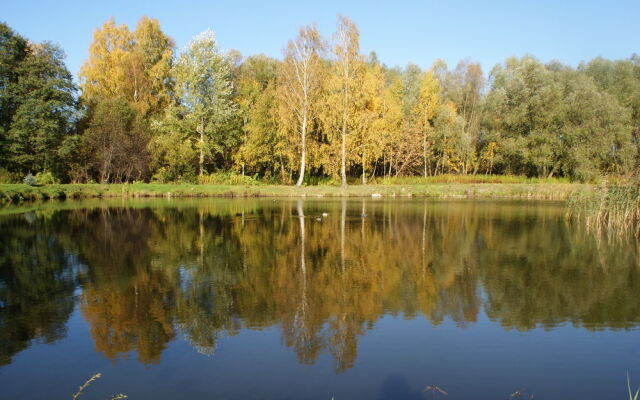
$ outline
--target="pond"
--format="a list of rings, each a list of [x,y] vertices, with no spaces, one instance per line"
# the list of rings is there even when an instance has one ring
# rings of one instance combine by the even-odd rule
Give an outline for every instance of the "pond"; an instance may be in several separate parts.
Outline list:
[[[419,199],[159,199],[153,200],[67,201],[0,210],[0,399],[68,399],[94,372],[104,374],[85,391],[81,399],[108,399],[114,393],[126,393],[130,399],[507,399],[511,398],[562,399],[626,399],[626,377],[640,384],[640,259],[636,242],[604,238],[587,231],[578,221],[568,221],[563,203],[523,201],[439,201]],[[449,394],[424,390],[435,385]]]

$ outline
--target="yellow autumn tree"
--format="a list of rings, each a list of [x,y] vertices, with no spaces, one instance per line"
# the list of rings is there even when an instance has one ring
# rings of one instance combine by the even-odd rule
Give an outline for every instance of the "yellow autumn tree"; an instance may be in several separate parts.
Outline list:
[[[374,174],[377,162],[382,156],[384,146],[381,137],[385,131],[385,126],[383,118],[384,96],[384,75],[381,66],[377,63],[373,62],[364,65],[359,90],[355,93],[356,99],[356,107],[354,115],[354,146],[353,150],[360,159],[362,169],[361,182],[366,185],[368,170],[373,164]]]
[[[382,148],[383,176],[391,176],[393,172],[397,175],[420,154],[415,151],[418,147],[413,143],[415,139],[406,128],[403,100],[405,89],[401,77],[395,73],[388,77],[389,83],[385,89],[383,94],[381,114],[382,119],[381,124],[381,130],[378,139]]]
[[[287,175],[283,172],[285,167],[285,142],[278,135],[278,120],[276,103],[277,99],[276,77],[279,65],[278,61],[263,55],[248,57],[241,65],[237,74],[236,91],[236,100],[242,124],[242,143],[236,155],[236,161],[240,166],[243,176],[247,170],[253,173],[259,173],[265,177],[271,177],[280,169],[281,177]]]
[[[353,127],[358,109],[358,92],[362,89],[360,85],[364,71],[364,62],[360,53],[359,32],[354,22],[345,16],[339,15],[337,30],[334,37],[335,43],[334,49],[335,61],[333,65],[334,89],[337,100],[336,104],[337,115],[335,128],[339,131],[340,153],[340,174],[342,187],[347,185],[346,173],[348,154],[348,148],[347,143],[350,129]]]
[[[429,137],[432,132],[435,118],[436,117],[440,101],[440,85],[438,81],[431,70],[424,72],[420,82],[418,99],[413,111],[413,116],[415,124],[422,137],[422,146],[423,174],[426,178],[428,171],[428,152],[430,145]]]
[[[173,40],[162,32],[158,20],[142,16],[133,32],[125,24],[117,25],[114,19],[110,19],[100,28],[94,31],[93,40],[89,48],[89,58],[83,64],[80,71],[80,84],[85,100],[92,103],[107,99],[122,98],[129,102],[142,115],[154,114],[162,110],[170,101],[168,84],[172,62],[174,45]]]

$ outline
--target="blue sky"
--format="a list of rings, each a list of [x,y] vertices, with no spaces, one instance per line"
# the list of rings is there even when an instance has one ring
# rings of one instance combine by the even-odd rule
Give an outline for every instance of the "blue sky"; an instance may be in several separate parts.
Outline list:
[[[625,58],[640,51],[640,1],[564,1],[560,0],[462,1],[346,1],[323,0],[319,1],[168,1],[156,0],[64,1],[2,0],[0,20],[8,23],[14,30],[35,41],[51,40],[60,44],[66,52],[68,67],[75,75],[86,56],[93,30],[112,16],[119,22],[133,26],[142,14],[159,19],[164,31],[175,39],[178,48],[183,47],[192,36],[207,28],[215,30],[221,49],[238,49],[245,55],[262,53],[279,58],[286,42],[294,36],[301,25],[315,22],[323,34],[329,38],[335,27],[337,13],[345,14],[355,21],[361,32],[362,52],[376,51],[381,61],[390,66],[414,63],[426,68],[437,58],[442,58],[452,67],[462,58],[470,58],[480,62],[486,71],[509,56],[531,54],[546,62],[553,59],[575,66],[582,60],[600,56],[611,58]]]

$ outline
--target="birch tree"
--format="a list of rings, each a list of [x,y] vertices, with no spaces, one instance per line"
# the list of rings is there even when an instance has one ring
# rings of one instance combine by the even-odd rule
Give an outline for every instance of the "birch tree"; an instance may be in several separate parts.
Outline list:
[[[285,128],[296,133],[300,140],[300,149],[299,172],[296,186],[301,186],[304,180],[307,163],[307,143],[310,127],[315,117],[317,101],[320,93],[323,43],[320,35],[315,26],[306,26],[301,28],[295,40],[290,41],[284,51],[284,59],[278,77],[278,98],[281,105],[281,110],[284,118],[292,122],[293,127]]]
[[[359,52],[359,33],[355,23],[345,16],[340,15],[338,18],[338,25],[334,40],[335,44],[334,51],[336,59],[334,65],[335,73],[339,87],[340,95],[340,100],[338,104],[340,116],[340,167],[341,183],[343,187],[347,185],[346,173],[347,153],[347,138],[349,127],[349,121],[353,116],[353,105],[355,97],[354,93],[358,90],[357,86],[359,75],[361,76],[364,63]]]

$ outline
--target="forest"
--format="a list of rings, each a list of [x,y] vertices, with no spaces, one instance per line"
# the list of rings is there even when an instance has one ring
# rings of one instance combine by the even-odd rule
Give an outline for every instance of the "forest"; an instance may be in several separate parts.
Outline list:
[[[234,50],[222,51],[210,29],[197,35],[180,51],[155,18],[141,17],[134,30],[111,19],[96,29],[76,83],[64,60],[64,50],[52,42],[34,43],[0,22],[0,183],[21,182],[30,174],[40,183],[113,183],[136,182],[216,184],[221,178],[240,183],[256,181],[296,185],[366,183],[402,176],[499,174],[546,178],[559,176],[573,181],[590,182],[633,175],[640,162],[640,55],[621,60],[593,59],[572,67],[553,61],[545,64],[533,56],[512,57],[484,72],[480,64],[466,58],[453,67],[438,59],[426,71],[413,63],[402,67],[387,67],[374,52],[364,55],[360,48],[360,33],[354,21],[338,15],[335,34],[324,38],[314,24],[304,26],[284,47],[281,59],[260,55],[245,56]]]

